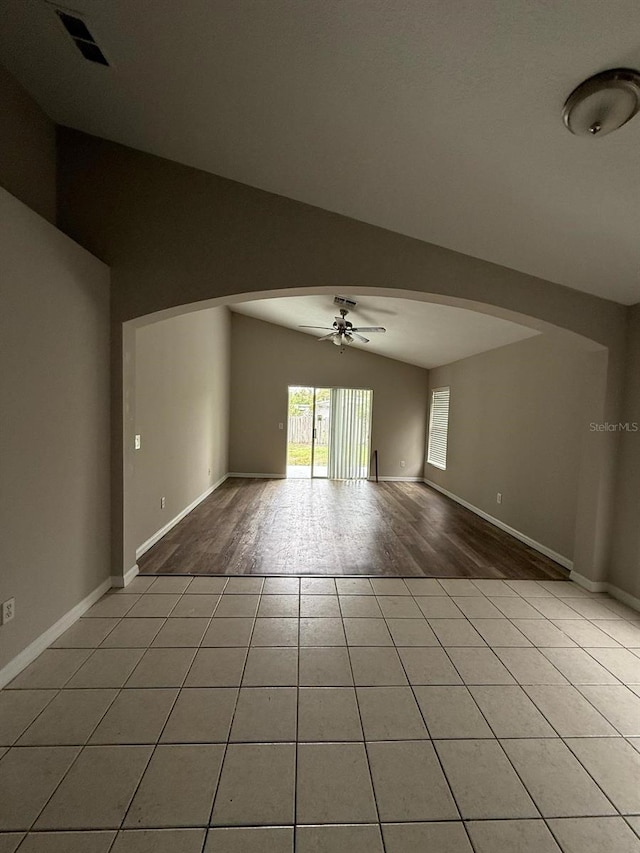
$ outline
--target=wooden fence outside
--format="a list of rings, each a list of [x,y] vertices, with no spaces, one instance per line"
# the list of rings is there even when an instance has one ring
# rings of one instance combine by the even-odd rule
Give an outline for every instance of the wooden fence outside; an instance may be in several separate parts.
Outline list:
[[[288,441],[292,444],[310,444],[312,439],[313,423],[313,418],[311,414],[303,414],[289,417],[288,424],[289,429],[288,434]],[[316,424],[317,431],[315,440],[317,445],[327,444],[329,435],[329,422],[328,418],[318,418]]]

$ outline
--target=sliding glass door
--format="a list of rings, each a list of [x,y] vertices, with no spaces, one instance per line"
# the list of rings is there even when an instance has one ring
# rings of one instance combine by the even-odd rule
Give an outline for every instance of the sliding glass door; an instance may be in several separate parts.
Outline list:
[[[297,478],[366,479],[369,473],[371,425],[372,391],[363,389],[330,388],[316,388],[305,386],[290,386],[288,401],[287,477]]]
[[[329,444],[330,412],[330,389],[304,386],[289,386],[288,403],[287,478],[327,478],[327,463]]]

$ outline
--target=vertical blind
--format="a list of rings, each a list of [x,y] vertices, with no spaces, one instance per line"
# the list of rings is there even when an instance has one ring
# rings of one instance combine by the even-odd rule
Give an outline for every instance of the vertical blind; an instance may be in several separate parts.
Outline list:
[[[449,386],[432,390],[429,429],[427,462],[441,469],[446,470],[450,390]]]
[[[372,390],[333,388],[331,392],[330,423],[330,440],[328,464],[328,477],[332,479],[367,479],[369,471],[370,437]]]

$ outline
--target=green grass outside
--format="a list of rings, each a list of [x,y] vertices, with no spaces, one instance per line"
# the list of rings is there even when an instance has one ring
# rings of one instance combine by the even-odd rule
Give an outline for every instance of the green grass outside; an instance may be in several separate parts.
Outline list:
[[[311,466],[311,447],[303,444],[288,444],[287,466]],[[318,466],[328,466],[328,447],[326,446],[316,446],[315,451],[315,464]],[[366,467],[368,463],[368,449],[363,446],[361,464]]]
[[[288,451],[287,464],[294,466],[311,466],[311,446],[302,444],[288,444]],[[315,449],[315,465],[326,466],[328,459],[328,447],[319,445]]]

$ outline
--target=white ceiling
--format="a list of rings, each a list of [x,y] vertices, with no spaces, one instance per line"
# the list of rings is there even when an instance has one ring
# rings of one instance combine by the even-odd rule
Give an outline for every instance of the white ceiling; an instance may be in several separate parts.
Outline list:
[[[574,86],[595,72],[614,66],[640,67],[640,3],[636,0],[571,0],[232,0],[74,1],[113,66],[106,69],[83,60],[45,0],[1,0],[0,57],[56,121],[167,158],[595,294],[629,304],[640,301],[640,117],[605,139],[575,139],[562,125],[561,106]]]
[[[348,319],[356,326],[382,325],[387,333],[366,335],[371,341],[367,344],[355,343],[351,346],[426,368],[431,368],[525,339],[539,333],[532,329],[495,317],[465,309],[404,299],[348,294],[358,305],[349,312]],[[318,337],[325,333],[306,329],[299,329],[299,325],[314,325],[330,327],[339,310],[330,295],[312,295],[247,301],[230,307],[233,311]],[[317,346],[331,346],[326,341]]]

